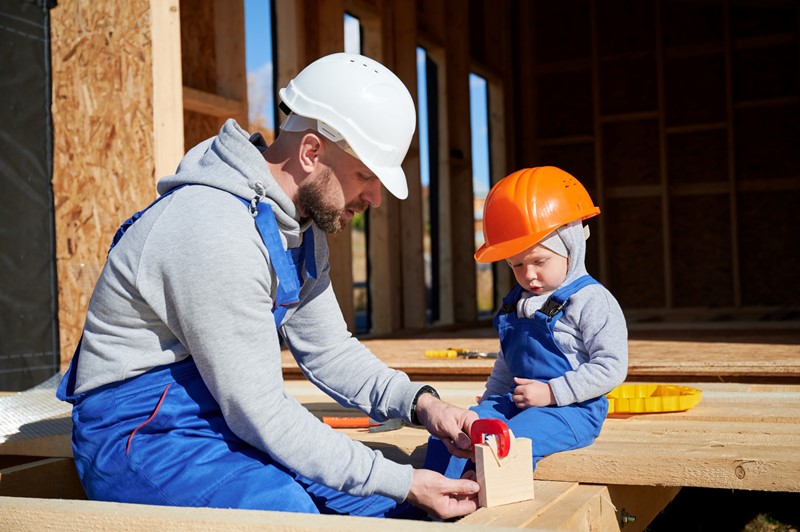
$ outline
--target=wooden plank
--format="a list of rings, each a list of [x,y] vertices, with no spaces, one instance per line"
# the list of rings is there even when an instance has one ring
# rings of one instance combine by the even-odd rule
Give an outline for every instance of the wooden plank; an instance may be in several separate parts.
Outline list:
[[[480,525],[493,527],[524,527],[545,512],[551,507],[570,497],[578,487],[578,484],[570,482],[550,482],[534,480],[535,499],[517,503],[503,507],[482,508],[460,520],[460,524]]]
[[[535,528],[539,530],[592,531],[600,530],[605,531],[619,530],[616,508],[611,501],[608,489],[604,486],[596,486],[580,485],[575,483],[535,481],[536,499],[495,508],[482,508],[470,515],[463,518],[459,523],[480,525],[491,527]]]
[[[47,436],[43,436],[33,439],[16,439],[12,438],[0,443],[0,455],[34,456],[45,457],[72,457],[72,448],[70,439],[72,423],[70,418],[63,418],[62,428],[64,428],[58,433]]]
[[[214,9],[214,40],[216,63],[216,93],[225,98],[240,102],[240,106],[236,112],[229,115],[247,130],[249,125],[247,101],[247,84],[245,38],[244,0],[215,0]]]
[[[616,511],[610,499],[607,487],[601,486],[579,485],[572,497],[552,506],[540,516],[529,523],[531,527],[547,530],[560,530],[572,532],[616,531],[620,529]]]
[[[778,379],[792,382],[800,380],[800,330],[787,329],[777,330],[750,329],[725,331],[650,331],[629,339],[629,380],[640,378],[674,380],[719,379],[729,380]],[[413,338],[381,339],[366,339],[362,342],[374,353],[391,367],[402,370],[417,380],[486,380],[494,363],[491,359],[429,359],[424,356],[425,350],[442,350],[451,347],[461,347],[488,352],[499,351],[499,342],[493,329],[482,325],[467,332],[463,330],[422,332]],[[283,351],[283,371],[287,378],[297,378],[302,376],[289,351]],[[664,340],[663,336],[675,339]]]
[[[640,415],[608,419],[598,440],[587,448],[556,454],[540,460],[534,475],[536,480],[617,485],[675,487],[690,486],[713,488],[800,492],[800,455],[796,452],[800,445],[800,386],[711,383],[686,383],[703,391],[701,404],[686,412]],[[428,434],[421,428],[405,427],[391,432],[377,433],[348,429],[341,432],[383,453],[388,459],[421,467],[425,457]],[[318,416],[348,412],[307,381],[287,381],[285,390]],[[467,407],[474,402],[476,382],[432,382],[446,401]],[[20,441],[16,446],[12,440],[0,445],[0,453],[24,454],[24,447],[34,448],[37,443]],[[604,518],[605,505],[590,498],[583,502],[584,513]],[[69,418],[63,418],[62,446],[69,447]],[[658,491],[654,494],[665,504],[671,493]],[[539,490],[535,497],[541,502],[546,495]],[[628,505],[642,503],[621,498]],[[508,510],[512,516],[518,509]]]
[[[700,405],[686,412],[639,415],[608,419],[598,440],[587,448],[555,454],[540,461],[535,474],[536,479],[609,484],[656,486],[685,486],[772,491],[800,491],[800,458],[795,451],[800,445],[800,386],[762,386],[715,383],[688,383],[704,391]],[[391,459],[420,466],[424,459],[427,433],[419,429],[407,427],[390,433],[373,434],[351,430],[348,435],[384,452]],[[474,385],[467,382],[435,382],[435,386],[445,400],[466,407],[474,402]],[[320,397],[313,398],[300,394],[299,400],[320,404]]]
[[[286,531],[310,531],[319,530],[349,532],[373,532],[378,526],[381,530],[402,532],[409,530],[409,522],[404,520],[385,519],[378,522],[373,518],[263,511],[226,509],[173,507],[91,501],[59,500],[17,497],[0,497],[0,529],[21,532],[40,532],[45,526],[48,530],[63,531],[85,530],[89,531],[110,530],[128,531],[139,530],[201,530],[205,532]],[[448,531],[486,531],[485,527],[458,523],[413,521],[413,529],[425,532]],[[498,527],[493,530],[512,530]]]
[[[656,516],[663,511],[679,492],[681,488],[677,487],[645,486],[631,486],[609,485],[608,490],[610,499],[617,510],[617,514],[620,519],[620,523],[625,532],[643,532]],[[622,522],[624,518],[626,522]]]
[[[49,458],[6,468],[0,470],[0,496],[72,499],[85,499],[86,497],[76,471],[74,461],[70,458]]]
[[[655,485],[793,492],[800,492],[800,464],[796,456],[797,440],[793,446],[772,446],[768,448],[755,448],[749,445],[723,444],[710,445],[702,442],[686,441],[681,443],[650,445],[644,436],[639,442],[607,441],[600,438],[592,445],[584,449],[556,454],[541,460],[537,466],[536,478],[547,480],[563,480],[578,479],[582,482],[606,484]]]
[[[216,117],[224,117],[237,116],[246,111],[246,105],[244,101],[240,100],[235,100],[189,87],[183,86],[183,105],[185,110],[196,112]]]
[[[457,322],[471,322],[477,317],[475,264],[471,259],[464,263],[464,259],[471,257],[475,250],[474,233],[474,198],[472,182],[469,87],[470,58],[469,39],[469,11],[457,0],[445,0],[448,17],[445,29],[446,45],[444,52],[446,59],[443,75],[447,90],[446,98],[439,101],[447,113],[444,122],[448,131],[448,139],[439,139],[449,149],[443,161],[449,165],[449,200],[443,212],[449,219],[450,238],[440,241],[444,247],[449,244],[452,261],[447,271],[442,263],[444,275],[451,277],[453,282],[453,319]]]
[[[406,329],[420,328],[426,326],[426,309],[423,222],[423,199],[420,164],[419,127],[412,140],[408,153],[403,163],[409,190],[408,198],[400,202],[397,208],[399,215],[394,221],[396,225],[401,246],[400,283],[402,298],[402,313],[401,328]],[[418,108],[416,51],[417,39],[416,27],[417,3],[400,0],[384,2],[383,16],[387,26],[392,28],[392,34],[384,37],[388,53],[392,53],[393,58],[392,69],[404,83],[414,98],[416,107]]]
[[[363,265],[368,272],[369,308],[371,323],[371,332],[379,334],[386,334],[398,329],[401,323],[402,294],[401,283],[401,259],[403,255],[402,249],[397,249],[399,234],[398,229],[400,202],[382,187],[381,191],[382,203],[379,208],[371,208],[364,214],[368,217],[369,228]],[[393,29],[392,22],[388,17],[384,18],[373,9],[355,12],[359,18],[362,34],[361,53],[378,61],[394,72],[393,55],[387,48],[393,44],[387,33],[391,34]]]
[[[153,120],[155,179],[174,173],[184,153],[182,72],[181,65],[180,18],[180,0],[150,0],[151,26],[152,39],[154,48],[157,52],[152,54],[153,70]]]

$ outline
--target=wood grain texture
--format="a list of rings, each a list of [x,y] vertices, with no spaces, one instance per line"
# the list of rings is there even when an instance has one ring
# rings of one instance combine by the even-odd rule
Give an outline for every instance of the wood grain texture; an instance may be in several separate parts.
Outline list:
[[[735,381],[762,380],[800,384],[800,329],[782,329],[699,330],[653,331],[632,333],[628,342],[629,350],[628,379],[663,380],[667,381],[706,380]],[[460,347],[487,352],[499,351],[499,341],[491,327],[481,326],[468,330],[438,331],[423,332],[412,338],[380,339],[365,339],[363,344],[392,368],[403,370],[416,380],[471,380],[484,381],[490,374],[494,361],[490,359],[455,359],[425,358],[425,351]],[[290,353],[283,351],[284,376],[297,379],[301,374]]]
[[[686,383],[703,391],[703,399],[695,408],[685,412],[620,416],[608,419],[599,438],[587,448],[552,455],[539,461],[534,477],[539,480],[646,486],[700,487],[770,491],[800,492],[800,456],[796,451],[800,446],[800,385],[763,385],[724,383]],[[424,459],[428,433],[417,428],[407,427],[390,433],[372,434],[355,430],[344,430],[348,435],[380,450],[394,460],[420,466]],[[302,381],[289,381],[286,388],[317,415],[346,412],[321,393],[312,393],[311,385]],[[445,401],[462,406],[470,406],[481,387],[472,381],[432,382]]]
[[[481,507],[494,507],[526,500],[534,498],[533,478],[530,472],[532,464],[531,453],[531,440],[527,438],[514,438],[508,456],[501,458],[497,456],[496,449],[485,443],[475,445],[475,460],[477,480],[481,487],[479,494],[479,503]]]
[[[51,11],[53,153],[53,186],[56,232],[56,260],[58,275],[58,312],[62,366],[68,362],[80,337],[86,310],[94,285],[104,264],[107,250],[116,229],[126,218],[152,201],[156,195],[154,183],[153,49],[149,0],[135,0],[128,2],[94,2],[90,0],[76,0],[64,3]]]

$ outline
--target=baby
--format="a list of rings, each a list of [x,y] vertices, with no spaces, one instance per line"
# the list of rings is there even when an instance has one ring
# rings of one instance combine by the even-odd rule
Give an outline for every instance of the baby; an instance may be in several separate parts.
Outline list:
[[[627,328],[621,308],[611,293],[587,273],[584,262],[588,229],[581,220],[600,214],[586,190],[573,176],[555,167],[540,167],[517,171],[497,183],[487,197],[484,208],[484,245],[474,254],[478,262],[507,261],[518,283],[503,299],[501,308],[493,320],[499,337],[501,349],[478,405],[471,408],[482,418],[502,419],[515,435],[532,439],[534,469],[538,459],[553,453],[590,445],[599,434],[609,406],[604,395],[623,382],[627,373]],[[450,456],[441,442],[432,437],[425,466],[454,478],[461,477],[468,461]]]

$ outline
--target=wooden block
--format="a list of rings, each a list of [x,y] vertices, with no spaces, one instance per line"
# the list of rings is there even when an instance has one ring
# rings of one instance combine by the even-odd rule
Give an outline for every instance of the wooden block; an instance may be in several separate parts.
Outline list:
[[[492,507],[510,503],[533,499],[534,493],[532,467],[532,441],[527,438],[514,438],[512,435],[510,451],[505,458],[498,458],[496,450],[491,443],[475,444],[475,457],[477,480],[481,487],[479,494],[479,503],[481,507]]]

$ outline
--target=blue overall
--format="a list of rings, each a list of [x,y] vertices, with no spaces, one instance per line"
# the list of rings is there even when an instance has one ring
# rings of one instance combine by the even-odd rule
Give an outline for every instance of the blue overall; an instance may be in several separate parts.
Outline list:
[[[494,322],[509,371],[515,376],[545,382],[563,375],[573,369],[559,348],[554,336],[555,323],[561,318],[571,296],[584,287],[598,282],[587,274],[575,281],[558,289],[531,318],[518,318],[516,310],[522,289],[518,284],[503,300],[503,305],[495,317]],[[512,390],[504,394],[489,396],[472,408],[482,418],[495,418],[504,420],[515,436],[530,438],[532,442],[533,468],[539,459],[552,453],[588,446],[598,436],[607,414],[608,402],[604,396],[565,406],[534,407],[519,409],[512,401]],[[452,457],[440,440],[430,437],[425,467],[438,471],[451,478],[460,478],[466,468],[471,466],[467,459]]]
[[[73,404],[73,449],[76,466],[88,498],[96,500],[178,506],[239,508],[314,513],[331,513],[365,516],[404,517],[411,507],[379,495],[357,497],[328,488],[292,472],[266,454],[240,439],[231,431],[191,357],[177,363],[155,368],[141,375],[79,394],[74,393],[80,343],[69,368],[59,386],[57,397]],[[274,309],[275,325],[280,325],[289,307],[298,303],[303,271],[312,279],[316,276],[313,232],[307,229],[301,247],[287,251],[283,248],[274,214],[267,204],[259,207],[239,197],[253,212],[256,226],[269,253],[279,283]],[[121,226],[111,245],[111,250],[130,226],[163,195],[143,211],[137,213]]]

